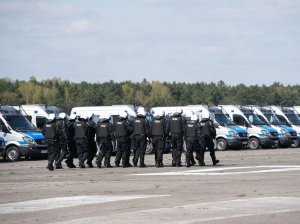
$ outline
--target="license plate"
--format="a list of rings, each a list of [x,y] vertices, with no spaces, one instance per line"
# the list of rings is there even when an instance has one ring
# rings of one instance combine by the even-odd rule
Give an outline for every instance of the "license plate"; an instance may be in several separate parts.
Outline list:
[[[247,145],[249,143],[247,142],[242,142],[242,144]]]
[[[41,153],[44,154],[48,153],[48,151],[46,150],[41,150]]]

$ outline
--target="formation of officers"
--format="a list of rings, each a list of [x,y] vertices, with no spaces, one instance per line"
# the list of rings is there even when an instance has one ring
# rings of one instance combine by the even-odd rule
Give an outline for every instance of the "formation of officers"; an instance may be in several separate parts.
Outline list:
[[[203,114],[200,121],[197,115],[192,115],[188,118],[184,117],[181,110],[177,110],[174,114],[167,118],[163,111],[156,112],[151,123],[146,118],[146,110],[141,106],[137,111],[137,116],[131,121],[129,121],[127,112],[120,112],[116,122],[110,122],[111,116],[103,114],[97,123],[93,122],[91,117],[77,117],[73,113],[68,119],[65,113],[62,113],[56,118],[54,114],[50,114],[43,128],[43,133],[45,136],[48,147],[48,163],[47,168],[51,171],[55,169],[61,169],[63,159],[69,168],[75,168],[74,159],[77,156],[80,168],[93,167],[93,160],[96,156],[96,164],[98,168],[104,167],[108,168],[112,167],[111,162],[111,157],[114,146],[116,150],[116,154],[114,163],[116,167],[122,166],[123,168],[132,166],[147,167],[145,163],[145,155],[148,140],[152,143],[154,151],[154,159],[156,168],[164,167],[163,157],[166,141],[173,147],[172,156],[172,162],[171,166],[178,167],[182,167],[182,157],[184,140],[186,143],[185,166],[189,167],[196,164],[194,153],[195,152],[197,161],[200,166],[205,166],[204,157],[206,148],[209,150],[213,165],[219,164],[219,160],[216,159],[214,145],[214,140],[216,136],[216,131],[213,122],[210,118],[209,114]],[[130,162],[131,151],[133,155],[132,161],[133,165]]]

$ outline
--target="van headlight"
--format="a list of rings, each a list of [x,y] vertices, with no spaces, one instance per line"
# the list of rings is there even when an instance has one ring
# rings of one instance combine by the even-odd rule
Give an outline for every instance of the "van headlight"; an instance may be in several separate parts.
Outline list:
[[[270,132],[266,130],[261,130],[262,133],[267,136],[271,136]]]
[[[234,137],[239,137],[238,133],[234,131],[228,131],[228,133]]]
[[[23,136],[24,143],[25,142],[28,144],[35,144],[35,141],[31,138],[27,136]]]
[[[286,130],[285,129],[281,129],[281,131],[284,135],[289,136],[290,136],[290,133]]]

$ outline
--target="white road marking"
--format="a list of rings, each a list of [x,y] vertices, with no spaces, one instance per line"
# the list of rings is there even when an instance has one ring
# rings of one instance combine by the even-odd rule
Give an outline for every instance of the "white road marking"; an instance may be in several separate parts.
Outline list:
[[[39,211],[59,208],[63,208],[77,206],[92,204],[110,202],[128,200],[157,197],[170,196],[168,195],[144,195],[112,196],[108,196],[102,195],[104,196],[94,195],[88,195],[84,196],[80,196],[62,197],[50,198],[35,200],[16,202],[12,203],[0,204],[0,214],[12,214],[19,213],[34,212]]]
[[[202,203],[187,205],[165,208],[161,208],[122,213],[111,215],[105,215],[88,218],[83,218],[58,222],[55,224],[80,223],[88,224],[91,223],[106,223],[113,224],[122,223],[141,224],[139,223],[147,224],[160,223],[164,224],[183,223],[198,223],[208,221],[221,220],[244,217],[264,215],[300,211],[300,197],[264,197],[262,198],[254,198],[234,200]]]
[[[300,171],[300,166],[295,165],[291,165],[289,166],[255,166],[235,167],[231,167],[219,168],[219,167],[207,169],[201,169],[184,171],[164,172],[150,173],[146,173],[130,174],[128,175],[143,176],[186,176],[190,175],[213,176],[230,175],[251,174],[267,173],[276,172]],[[226,170],[237,170],[234,172],[225,172],[223,171],[228,171]],[[243,170],[245,169],[249,169],[249,171],[237,171],[239,170]]]

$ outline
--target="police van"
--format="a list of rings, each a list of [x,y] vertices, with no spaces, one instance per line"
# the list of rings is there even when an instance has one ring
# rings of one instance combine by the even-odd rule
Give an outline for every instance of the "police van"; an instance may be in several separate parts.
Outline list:
[[[298,139],[296,130],[279,120],[276,115],[272,110],[271,108],[266,106],[262,107],[254,106],[253,109],[256,114],[263,120],[269,123],[272,127],[278,131],[279,145],[281,147],[289,147],[297,143],[297,139]]]
[[[40,130],[42,129],[45,124],[47,120],[48,115],[51,113],[55,114],[56,117],[59,117],[58,116],[61,111],[60,109],[54,106],[49,106],[42,104],[41,105],[37,104],[30,104],[26,105],[14,106],[15,109],[20,111],[22,114],[24,116],[33,124]]]
[[[6,106],[0,105],[0,124],[2,129],[0,133],[0,136],[3,136],[5,143],[5,149],[2,156],[10,161],[16,161],[23,156],[34,157],[41,157],[47,155],[47,146],[43,134],[34,127],[20,112],[16,110],[11,106],[4,105]]]
[[[266,148],[275,147],[279,143],[278,136],[278,132],[273,128],[265,122],[260,119],[253,111],[250,107],[245,106],[225,105],[221,105],[222,107],[230,117],[233,122],[234,122],[239,126],[246,129],[249,135],[249,139],[248,144],[249,149],[257,149],[260,147]]]
[[[246,130],[238,126],[231,121],[229,117],[223,109],[219,106],[215,106],[209,107],[206,105],[190,105],[186,106],[194,112],[198,114],[201,120],[202,113],[210,113],[211,118],[214,122],[216,130],[216,150],[225,150],[229,148],[245,148],[248,143],[248,134]]]
[[[277,116],[279,120],[288,126],[292,127],[297,133],[297,137],[298,137],[295,143],[290,146],[292,147],[297,147],[300,145],[299,141],[300,135],[300,117],[297,115],[292,107],[286,107],[274,106],[270,106],[270,107],[274,112]]]

